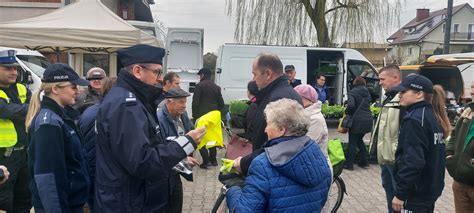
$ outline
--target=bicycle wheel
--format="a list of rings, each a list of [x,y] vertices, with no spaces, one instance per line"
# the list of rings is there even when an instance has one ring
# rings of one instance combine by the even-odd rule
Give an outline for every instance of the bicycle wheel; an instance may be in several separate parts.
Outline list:
[[[337,211],[342,203],[345,191],[345,184],[341,177],[340,176],[336,176],[333,180],[333,182],[331,185],[329,194],[328,199],[330,203],[331,208],[331,212],[333,213],[337,212]]]

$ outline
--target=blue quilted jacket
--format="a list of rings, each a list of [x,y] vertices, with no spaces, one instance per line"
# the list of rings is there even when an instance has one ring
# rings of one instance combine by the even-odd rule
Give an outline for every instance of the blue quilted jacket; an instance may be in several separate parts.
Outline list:
[[[332,178],[326,159],[316,143],[307,136],[300,137],[282,137],[271,140],[264,147],[265,151],[256,157],[251,163],[245,186],[242,188],[237,186],[231,187],[227,193],[227,202],[231,212],[320,212],[326,201]]]

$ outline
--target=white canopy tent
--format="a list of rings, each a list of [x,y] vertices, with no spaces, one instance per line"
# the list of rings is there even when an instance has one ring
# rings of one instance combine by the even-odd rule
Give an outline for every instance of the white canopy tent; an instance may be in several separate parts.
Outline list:
[[[163,46],[163,43],[152,36],[134,27],[116,15],[98,0],[81,0],[77,2],[56,10],[48,14],[26,19],[7,22],[0,22],[0,46],[4,46],[33,49],[37,50],[44,49],[50,49],[53,51],[62,51],[74,49],[81,49],[90,52],[112,52],[117,49],[131,46],[137,44],[148,44],[156,46]]]
[[[69,53],[69,63],[77,72],[82,73],[83,67],[83,53],[88,53],[109,54],[110,61],[109,62],[111,75],[115,75],[116,65],[116,50],[138,44],[146,44],[163,47],[163,42],[139,29],[131,25],[111,11],[103,4],[98,0],[81,0],[77,2],[43,15],[31,18],[6,22],[0,22],[0,46],[23,48],[48,52],[54,52],[58,53],[64,51]]]

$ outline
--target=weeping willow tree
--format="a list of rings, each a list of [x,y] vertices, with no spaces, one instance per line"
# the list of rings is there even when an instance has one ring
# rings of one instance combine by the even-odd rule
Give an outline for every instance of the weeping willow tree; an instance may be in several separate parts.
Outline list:
[[[235,27],[234,38],[238,43],[259,44],[298,45],[318,45],[324,47],[332,47],[335,43],[385,40],[389,30],[399,25],[399,17],[401,5],[400,0],[226,0],[227,15],[235,18]]]

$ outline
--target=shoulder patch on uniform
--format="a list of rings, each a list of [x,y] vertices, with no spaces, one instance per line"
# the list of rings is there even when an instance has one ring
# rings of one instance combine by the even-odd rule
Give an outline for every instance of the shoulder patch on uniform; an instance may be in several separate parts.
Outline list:
[[[63,121],[61,117],[52,111],[48,109],[42,109],[38,114],[35,120],[35,127],[36,129],[40,127],[42,125],[48,124],[50,125],[61,126],[63,123]]]
[[[128,92],[128,94],[125,98],[125,102],[127,106],[131,105],[135,105],[138,103],[136,103],[137,101],[135,96],[132,92]]]

